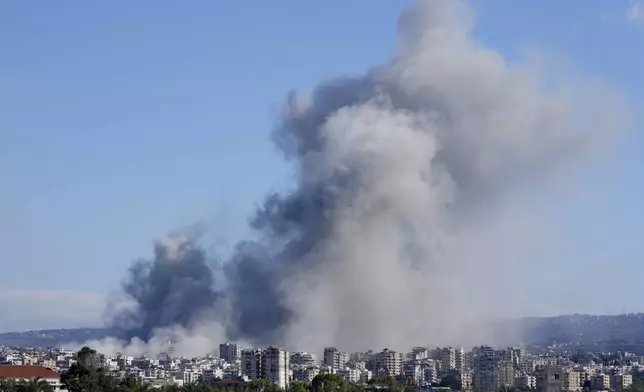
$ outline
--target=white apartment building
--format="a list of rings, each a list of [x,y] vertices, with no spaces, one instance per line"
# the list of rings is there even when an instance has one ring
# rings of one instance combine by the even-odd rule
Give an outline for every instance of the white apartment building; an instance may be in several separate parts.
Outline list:
[[[435,383],[439,381],[439,375],[437,367],[437,363],[433,360],[429,359],[431,360],[426,360],[421,362],[421,367],[423,374],[422,382]]]
[[[372,361],[373,361],[373,368],[374,374],[378,377],[386,376],[391,377],[395,377],[402,374],[402,356],[398,353],[389,349],[385,348],[381,353],[374,354]]]
[[[445,372],[456,369],[456,349],[450,347],[446,347],[438,350],[438,355],[440,362],[440,368],[441,372]]]
[[[298,381],[307,383],[311,383],[314,378],[320,373],[320,368],[317,366],[300,366],[292,368],[292,378],[294,381]]]
[[[202,373],[195,371],[187,370],[181,371],[173,372],[173,380],[181,380],[183,384],[191,384],[196,383],[202,380]]]
[[[579,372],[571,370],[564,371],[563,380],[563,386],[564,390],[572,392],[580,391],[582,389],[582,385],[581,376]]]
[[[347,353],[338,351],[335,347],[329,347],[324,349],[324,354],[323,363],[325,366],[330,368],[332,373],[337,373],[337,371],[344,368],[349,360],[349,354]]]
[[[503,387],[513,387],[515,383],[515,378],[514,363],[510,360],[503,360],[497,362],[497,368],[495,384],[497,389]]]
[[[356,383],[356,382],[360,381],[361,377],[361,372],[357,369],[345,368],[337,371],[336,374],[337,374],[344,377],[348,382]]]
[[[620,390],[627,389],[631,387],[633,382],[633,377],[629,374],[616,374],[611,377],[611,388],[615,390]]]
[[[315,356],[309,353],[305,352],[297,352],[291,354],[290,361],[291,366],[302,366],[307,367],[316,365],[316,361]]]
[[[468,390],[472,389],[473,377],[473,375],[471,371],[466,370],[460,372],[462,390]]]
[[[286,389],[289,384],[290,376],[290,357],[289,353],[281,349],[272,346],[263,351],[262,357],[262,372],[265,379],[276,384],[282,389]]]
[[[410,360],[420,360],[429,358],[429,350],[425,347],[414,347],[411,352],[407,354],[407,359]]]

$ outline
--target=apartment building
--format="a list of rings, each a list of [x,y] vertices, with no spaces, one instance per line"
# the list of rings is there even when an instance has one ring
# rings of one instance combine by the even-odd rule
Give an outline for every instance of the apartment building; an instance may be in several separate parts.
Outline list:
[[[477,348],[477,353],[474,359],[474,368],[473,381],[474,389],[481,390],[490,390],[497,389],[497,382],[498,378],[497,371],[497,358],[494,349],[488,346],[484,346]]]
[[[249,349],[247,350],[242,350],[241,354],[241,358],[242,372],[243,376],[250,380],[261,378],[263,377],[263,365],[262,367],[263,359],[263,354],[261,350],[255,349]]]
[[[513,387],[515,383],[515,374],[514,363],[510,360],[502,360],[497,362],[497,369],[495,378],[494,383],[496,389],[503,387]]]
[[[582,389],[582,385],[581,376],[578,371],[570,370],[566,370],[563,375],[563,389],[566,391],[574,392]]]
[[[274,383],[281,388],[285,389],[288,387],[290,378],[290,354],[284,350],[271,346],[262,352],[262,361],[263,377],[269,381]]]
[[[515,383],[516,387],[520,390],[532,390],[536,389],[537,385],[536,377],[532,375],[527,374],[523,374],[516,378]]]
[[[338,351],[335,347],[326,347],[324,351],[323,365],[327,367],[332,373],[336,373],[340,370],[344,368],[349,360],[349,354],[347,353]]]
[[[385,376],[390,377],[395,377],[402,374],[402,355],[394,351],[385,348],[382,352],[375,354],[372,359],[373,366],[372,367],[374,373],[377,377],[381,377]]]
[[[610,389],[611,385],[611,378],[609,375],[605,374],[598,374],[593,377],[592,382],[591,384],[593,389],[603,390],[607,390]]]
[[[241,353],[242,349],[240,345],[233,343],[228,342],[226,343],[220,344],[219,349],[219,357],[227,362],[231,363],[241,359]]]
[[[456,349],[450,347],[446,347],[438,350],[438,357],[440,364],[441,372],[445,372],[456,369]]]
[[[629,374],[616,374],[611,376],[611,388],[615,390],[620,390],[627,389],[631,387],[633,382],[633,377]]]

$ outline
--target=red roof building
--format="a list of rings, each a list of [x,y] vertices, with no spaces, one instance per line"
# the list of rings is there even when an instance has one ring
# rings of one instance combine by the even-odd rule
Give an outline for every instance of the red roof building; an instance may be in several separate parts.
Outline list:
[[[57,391],[61,389],[60,379],[60,375],[51,369],[40,366],[5,365],[0,365],[0,379],[24,380],[29,379],[40,378],[45,380]]]

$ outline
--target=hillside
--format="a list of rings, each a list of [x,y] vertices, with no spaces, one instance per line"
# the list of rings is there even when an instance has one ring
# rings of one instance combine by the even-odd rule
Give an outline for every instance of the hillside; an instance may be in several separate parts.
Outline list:
[[[95,328],[77,328],[73,329],[65,329],[43,330],[20,332],[0,333],[0,346],[21,347],[56,347],[69,342],[82,342],[94,339],[101,339],[109,335],[108,330]]]
[[[644,354],[644,313],[619,315],[569,315],[553,317],[533,317],[495,322],[487,327],[496,330],[502,336],[504,330],[524,330],[524,338],[522,342],[503,342],[508,345],[522,343],[544,345],[559,344],[572,345],[590,350],[627,349]],[[93,339],[100,339],[110,335],[107,329],[85,328],[78,328],[5,333],[0,334],[0,345],[18,347],[45,347],[58,346],[70,342],[81,342]]]

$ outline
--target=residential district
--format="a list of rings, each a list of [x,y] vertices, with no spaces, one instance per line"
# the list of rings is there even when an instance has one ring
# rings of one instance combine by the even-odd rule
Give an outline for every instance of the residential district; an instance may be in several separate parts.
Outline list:
[[[546,350],[535,352],[521,348],[496,349],[488,346],[476,347],[470,351],[451,347],[434,348],[416,347],[406,353],[389,350],[349,353],[333,348],[325,348],[319,359],[314,354],[306,352],[288,352],[276,347],[261,349],[245,349],[234,343],[222,343],[217,354],[196,358],[176,357],[169,353],[154,357],[148,356],[137,357],[120,355],[110,357],[100,356],[101,367],[117,378],[134,378],[151,387],[183,386],[194,384],[217,386],[228,389],[243,388],[254,380],[264,380],[274,386],[288,391],[290,384],[311,384],[318,375],[333,374],[344,379],[350,384],[376,387],[387,380],[410,389],[434,390],[439,389],[466,390],[532,390],[548,392],[567,391],[615,391],[632,389],[634,376],[638,381],[644,372],[644,357],[627,352],[607,353],[564,353]],[[0,346],[0,378],[18,381],[36,377],[45,380],[55,390],[66,389],[59,379],[77,361],[78,355],[74,351],[62,349],[11,349]]]

